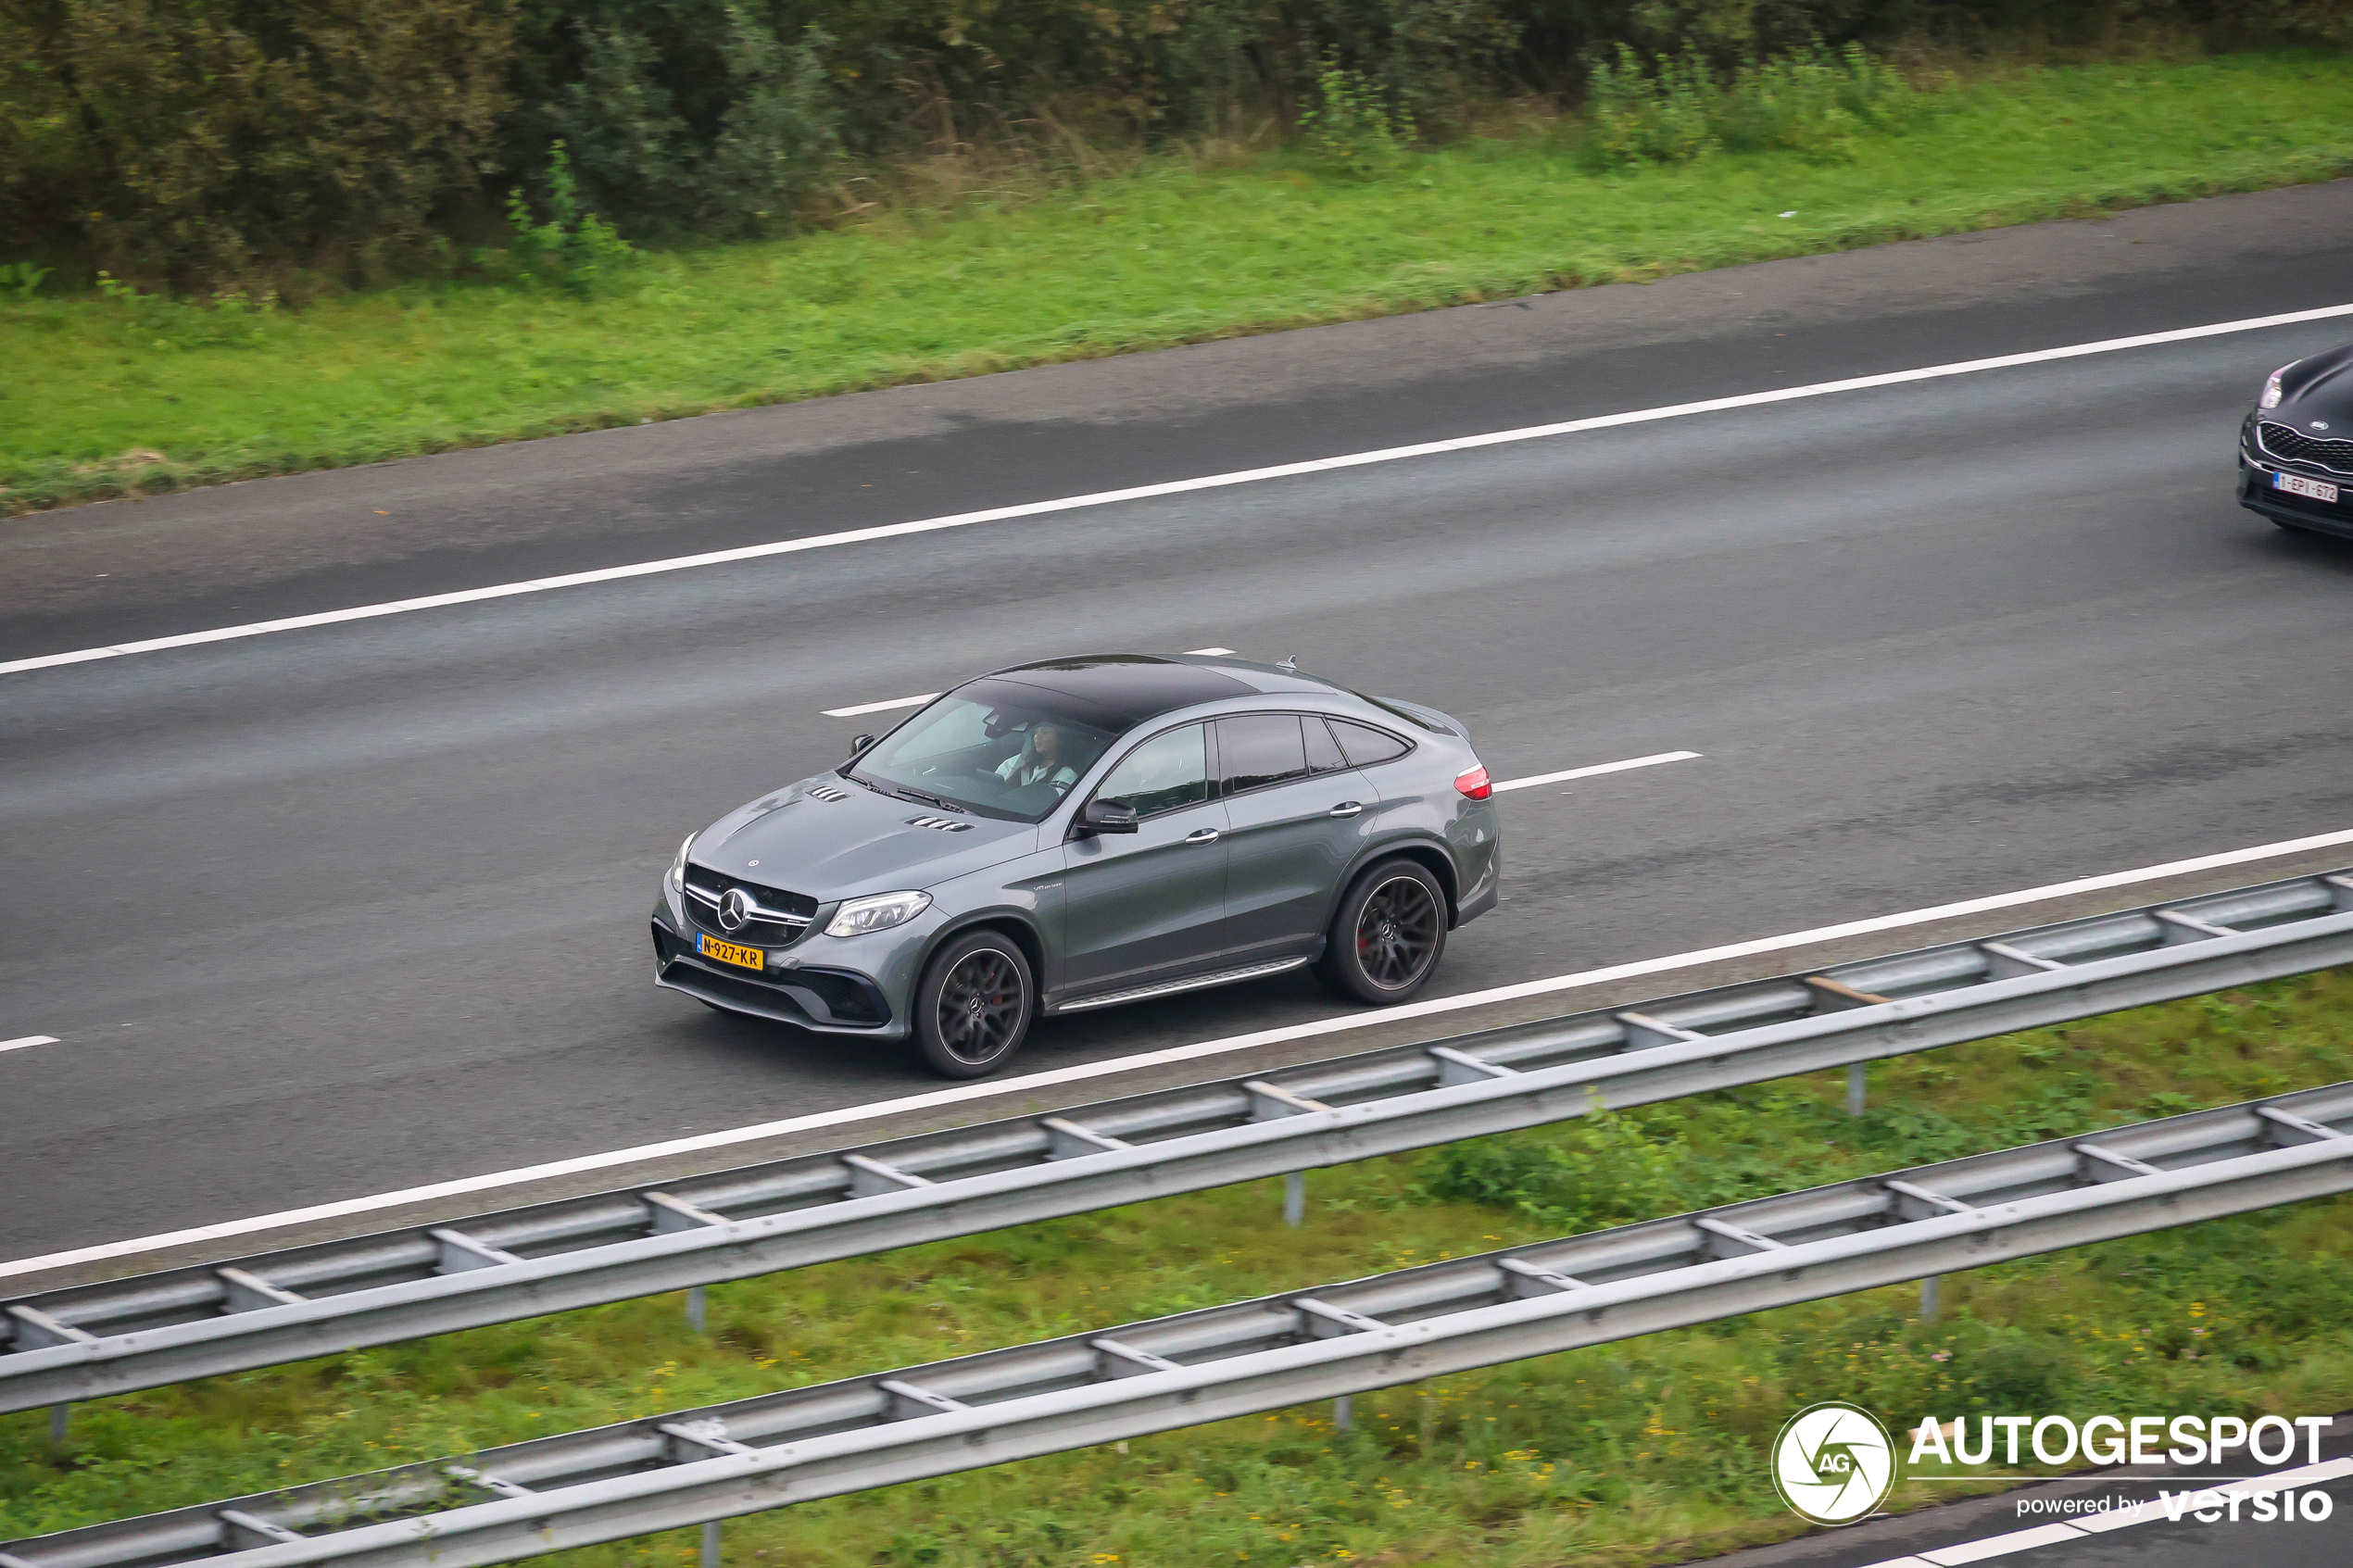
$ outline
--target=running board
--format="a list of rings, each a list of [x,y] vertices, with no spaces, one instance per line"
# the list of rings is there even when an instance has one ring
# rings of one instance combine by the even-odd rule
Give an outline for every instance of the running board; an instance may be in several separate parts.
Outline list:
[[[1306,965],[1310,959],[1301,956],[1255,964],[1057,1004],[1047,1010],[1056,1015],[1162,997],[1271,975]]]

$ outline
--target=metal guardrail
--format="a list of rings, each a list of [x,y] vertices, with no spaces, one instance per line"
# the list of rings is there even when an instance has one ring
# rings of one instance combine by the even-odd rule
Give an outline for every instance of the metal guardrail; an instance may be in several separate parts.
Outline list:
[[[248,1568],[333,1562],[379,1568],[469,1568],[1327,1398],[2353,1189],[2353,1082],[1242,1302],[348,1477],[5,1544],[0,1568],[136,1568],[201,1560]]]
[[[710,1283],[1563,1120],[1601,1106],[1624,1107],[1856,1063],[2353,961],[2353,876],[2331,872],[1614,1009],[1294,1066],[1254,1078],[1215,1082],[484,1216],[19,1298],[0,1313],[13,1336],[0,1360],[0,1411],[34,1408]]]

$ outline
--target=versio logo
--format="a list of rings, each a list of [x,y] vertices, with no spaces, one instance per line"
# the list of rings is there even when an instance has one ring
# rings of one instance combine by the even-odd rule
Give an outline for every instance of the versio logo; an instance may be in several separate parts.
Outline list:
[[[1774,1483],[1784,1502],[1794,1512],[1815,1524],[1832,1525],[1853,1523],[1869,1515],[1886,1497],[1895,1481],[1895,1450],[1887,1428],[1871,1412],[1844,1401],[1826,1401],[1801,1410],[1785,1424],[1773,1443],[1770,1458]]]

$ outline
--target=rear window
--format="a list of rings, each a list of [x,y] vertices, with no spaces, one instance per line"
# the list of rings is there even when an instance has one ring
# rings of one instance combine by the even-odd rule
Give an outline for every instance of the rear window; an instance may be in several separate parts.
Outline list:
[[[1352,765],[1362,767],[1394,759],[1411,749],[1409,744],[1400,738],[1366,725],[1345,720],[1332,719],[1329,725]]]

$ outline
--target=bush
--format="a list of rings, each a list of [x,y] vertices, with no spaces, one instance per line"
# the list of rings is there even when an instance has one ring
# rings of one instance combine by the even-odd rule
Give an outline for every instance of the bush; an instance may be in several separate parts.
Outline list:
[[[362,282],[411,268],[430,254],[492,168],[510,30],[497,8],[465,0],[0,0],[0,35],[10,41],[0,85],[0,227],[33,252],[186,287],[259,276],[293,264],[334,266]]]
[[[1410,113],[1390,111],[1382,92],[1361,73],[1342,67],[1334,58],[1327,60],[1316,82],[1317,98],[1300,113],[1301,127],[1310,150],[1322,161],[1337,170],[1360,175],[1372,175],[1393,164],[1416,132]]]
[[[793,210],[826,175],[839,150],[840,107],[825,58],[831,40],[822,30],[724,0],[605,0],[583,6],[543,1],[523,8],[512,88],[519,107],[503,128],[504,162],[518,170],[547,167],[551,146],[568,146],[583,197],[627,232],[650,237],[698,232],[724,236],[758,233]]]
[[[1896,130],[1919,115],[1925,100],[1891,68],[1855,43],[1834,54],[1819,47],[1742,65],[1721,82],[1695,48],[1678,58],[1661,56],[1648,77],[1631,50],[1620,44],[1614,62],[1598,63],[1590,71],[1588,104],[1593,151],[1605,163],[1681,162],[1716,151],[1793,150],[1820,160],[1850,157],[1854,135],[1866,129]]]
[[[459,245],[496,235],[501,195],[521,182],[544,207],[550,150],[562,142],[580,203],[623,236],[748,235],[791,220],[854,161],[1007,144],[1048,161],[1072,157],[1071,138],[1145,142],[1298,123],[1336,168],[1369,172],[1416,135],[1469,124],[1482,99],[1531,93],[1592,100],[1598,155],[1613,162],[1681,161],[1720,147],[1782,146],[1836,158],[1856,129],[1904,110],[1902,85],[1856,46],[1902,36],[1964,47],[2101,50],[2150,39],[2353,44],[2353,8],[2333,0],[0,0],[0,262],[50,264],[82,283],[98,270],[197,293],[287,287],[291,269],[318,267],[355,283],[447,266]]]
[[[511,276],[528,283],[549,282],[579,297],[591,296],[640,262],[639,254],[596,214],[581,208],[566,144],[559,139],[550,149],[547,184],[550,220],[537,223],[520,188],[510,190],[508,206],[512,238],[503,259]]]

